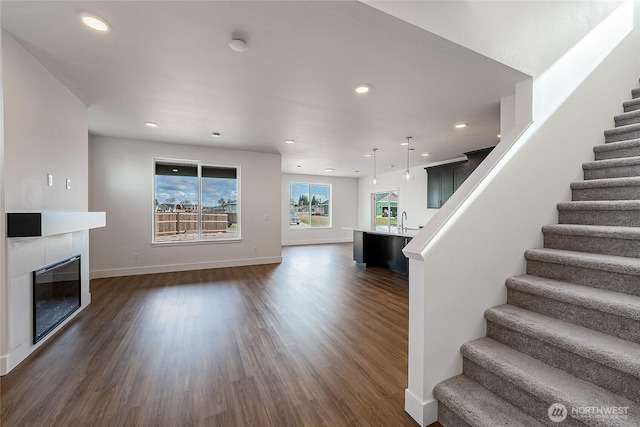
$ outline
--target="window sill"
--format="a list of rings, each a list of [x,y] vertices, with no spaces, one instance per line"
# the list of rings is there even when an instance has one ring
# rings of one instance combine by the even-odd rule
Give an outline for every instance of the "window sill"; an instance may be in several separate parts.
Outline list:
[[[215,244],[219,244],[238,243],[242,242],[242,238],[239,237],[237,238],[222,239],[196,240],[173,241],[163,242],[151,242],[151,247],[176,246],[204,245]]]

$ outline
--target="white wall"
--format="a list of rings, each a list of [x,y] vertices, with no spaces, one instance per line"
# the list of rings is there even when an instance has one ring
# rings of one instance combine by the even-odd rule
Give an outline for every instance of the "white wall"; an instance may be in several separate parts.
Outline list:
[[[432,389],[439,382],[461,372],[462,362],[459,350],[462,343],[485,335],[484,309],[506,301],[505,278],[524,271],[523,250],[542,245],[541,226],[557,220],[556,202],[570,199],[569,182],[581,179],[581,162],[593,159],[592,146],[603,143],[603,131],[613,126],[613,115],[622,112],[621,103],[630,98],[630,90],[638,86],[640,38],[632,2],[513,2],[383,2],[383,8],[397,16],[533,76],[533,123],[526,129],[516,126],[476,172],[454,195],[404,251],[410,256],[409,386],[405,395],[405,408],[421,425],[427,425],[437,418],[437,403],[433,400]]]
[[[349,242],[353,241],[353,232],[343,227],[357,227],[358,209],[358,179],[352,178],[290,174],[282,174],[281,180],[282,208],[282,245],[320,244],[325,243]],[[332,192],[332,228],[302,229],[290,229],[290,182],[305,182],[319,184],[330,184]]]
[[[32,56],[19,45],[12,36],[4,31],[3,36],[4,71],[5,129],[6,144],[5,149],[5,204],[7,212],[38,211],[88,211],[88,145],[87,108]],[[47,186],[47,174],[53,174],[54,187]],[[71,179],[71,189],[67,190],[65,184],[67,178]]]
[[[87,112],[85,106],[7,33],[2,32],[4,148],[2,191],[4,198],[2,210],[3,226],[6,212],[72,211],[86,211],[88,204],[88,155]],[[67,233],[45,238],[7,238],[3,227],[2,234],[6,268],[3,272],[1,308],[3,313],[0,331],[0,374],[5,374],[54,335],[50,334],[36,345],[32,345],[32,290],[31,275],[34,270],[78,254],[82,255],[81,274],[81,296],[83,308],[90,303],[88,232]],[[46,177],[48,173],[54,174],[54,187],[48,187]],[[67,191],[64,180],[72,179],[72,187]]]
[[[7,352],[7,341],[5,337],[8,320],[8,308],[4,302],[8,300],[8,293],[6,267],[6,214],[4,198],[5,191],[3,187],[0,193],[0,357],[4,356]],[[5,181],[4,174],[4,115],[3,66],[3,56],[0,51],[0,186],[3,186]],[[2,46],[3,40],[3,32],[0,30],[0,46]],[[2,13],[2,5],[0,1],[0,21]]]
[[[281,200],[280,155],[175,144],[129,140],[110,137],[92,136],[90,140],[90,206],[92,211],[107,211],[107,227],[91,231],[91,277],[104,277],[267,263],[281,262]],[[241,241],[229,242],[178,244],[152,244],[152,220],[154,201],[152,186],[154,173],[153,157],[194,160],[206,162],[236,164],[240,165]],[[138,253],[138,260],[134,259],[134,253]]]

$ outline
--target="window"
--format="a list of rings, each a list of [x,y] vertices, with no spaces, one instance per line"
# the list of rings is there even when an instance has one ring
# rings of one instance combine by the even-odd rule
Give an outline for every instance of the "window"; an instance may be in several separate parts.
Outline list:
[[[238,168],[234,166],[213,165],[201,164],[196,162],[165,160],[155,160],[154,196],[155,200],[153,241],[158,243],[209,240],[224,240],[240,238]]]
[[[398,191],[386,191],[384,192],[376,192],[374,195],[375,202],[373,207],[376,227],[387,227],[388,230],[392,226],[397,226]]]
[[[331,186],[327,184],[314,184],[308,183],[292,182],[290,189],[290,228],[295,229],[322,228],[327,228],[331,227]]]

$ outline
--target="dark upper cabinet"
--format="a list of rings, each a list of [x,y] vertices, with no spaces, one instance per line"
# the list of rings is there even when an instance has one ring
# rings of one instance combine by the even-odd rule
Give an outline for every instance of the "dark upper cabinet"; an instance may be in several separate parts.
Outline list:
[[[466,153],[467,160],[426,168],[425,169],[428,175],[427,186],[427,208],[440,208],[451,196],[488,155],[494,147],[491,147]]]

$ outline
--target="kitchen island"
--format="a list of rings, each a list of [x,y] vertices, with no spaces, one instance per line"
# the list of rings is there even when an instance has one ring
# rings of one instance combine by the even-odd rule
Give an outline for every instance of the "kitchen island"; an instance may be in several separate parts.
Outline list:
[[[401,251],[411,239],[417,234],[419,230],[411,229],[404,229],[401,233],[397,227],[377,226],[375,227],[364,227],[352,228],[354,233],[353,254],[353,258],[357,265],[364,267],[369,267],[376,266],[383,267],[408,276],[409,265],[408,260]]]

